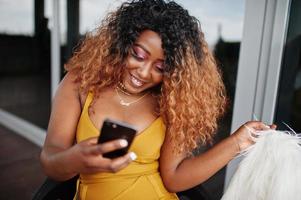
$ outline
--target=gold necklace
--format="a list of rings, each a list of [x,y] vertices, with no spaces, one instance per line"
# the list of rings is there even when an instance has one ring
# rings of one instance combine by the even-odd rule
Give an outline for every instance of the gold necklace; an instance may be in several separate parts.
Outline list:
[[[118,102],[123,106],[130,106],[132,104],[136,103],[141,100],[147,95],[150,93],[148,92],[146,93],[142,96],[135,100],[131,102],[127,102],[124,100],[123,100],[118,91],[119,90],[123,92],[123,90],[117,86],[116,88],[115,86],[115,90],[118,97],[120,101]],[[128,93],[124,93],[127,95],[132,96]]]
[[[123,83],[119,82],[116,87],[117,87],[118,91],[119,90],[124,94],[128,96],[132,96],[132,94],[126,91],[126,89]]]

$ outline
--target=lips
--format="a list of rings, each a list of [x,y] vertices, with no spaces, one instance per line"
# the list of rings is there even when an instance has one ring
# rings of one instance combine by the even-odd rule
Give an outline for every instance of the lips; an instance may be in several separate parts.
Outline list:
[[[146,83],[138,79],[132,75],[130,75],[130,79],[133,86],[138,87],[140,87],[144,84]]]

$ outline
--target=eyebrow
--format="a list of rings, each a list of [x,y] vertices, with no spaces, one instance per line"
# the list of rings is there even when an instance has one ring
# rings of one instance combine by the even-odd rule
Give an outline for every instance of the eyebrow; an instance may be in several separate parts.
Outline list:
[[[142,44],[136,43],[135,42],[134,46],[137,46],[143,49],[147,54],[151,55],[151,53],[146,49],[148,48],[145,48]],[[164,62],[164,59],[157,59],[159,60],[163,62]]]

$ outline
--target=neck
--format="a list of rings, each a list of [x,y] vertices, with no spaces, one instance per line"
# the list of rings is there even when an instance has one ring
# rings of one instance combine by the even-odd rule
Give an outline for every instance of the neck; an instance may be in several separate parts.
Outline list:
[[[150,93],[146,92],[138,97],[134,97],[135,100],[131,101],[127,101],[126,99],[134,99],[130,97],[133,97],[133,95],[123,90],[117,85],[115,88],[116,93],[120,101],[118,102],[123,106],[127,106],[127,107],[135,103],[137,103],[143,99],[143,98],[149,94]],[[127,95],[128,95],[128,97],[124,99],[119,92],[124,94]]]

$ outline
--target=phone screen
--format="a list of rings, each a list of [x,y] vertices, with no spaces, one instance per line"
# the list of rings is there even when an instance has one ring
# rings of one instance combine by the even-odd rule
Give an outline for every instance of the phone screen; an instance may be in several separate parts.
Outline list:
[[[98,139],[98,143],[102,143],[117,139],[123,139],[127,140],[128,144],[128,146],[127,147],[103,154],[104,157],[110,158],[114,158],[122,156],[126,154],[137,132],[137,131],[132,125],[122,122],[114,120],[109,119],[105,119],[103,123],[102,127],[100,131],[100,135]]]

